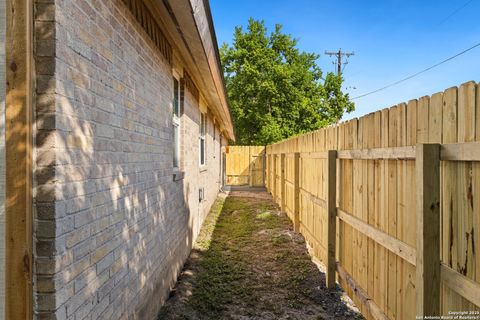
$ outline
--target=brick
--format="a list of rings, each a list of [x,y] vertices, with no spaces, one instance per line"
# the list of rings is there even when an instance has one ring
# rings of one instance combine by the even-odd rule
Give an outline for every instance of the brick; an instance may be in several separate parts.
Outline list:
[[[36,108],[37,114],[39,113],[44,114],[42,113],[47,113],[49,114],[55,112],[55,100],[56,98],[54,94],[37,94],[36,97]]]
[[[79,261],[75,262],[63,271],[63,275],[65,282],[69,282],[74,279],[81,273],[90,265],[90,261],[88,256]]]
[[[84,0],[77,0],[76,3],[77,6],[81,8],[86,14],[89,18],[94,20],[96,17],[96,12],[88,2]]]
[[[109,245],[107,243],[106,245],[96,248],[92,254],[91,261],[93,263],[95,263],[99,261],[109,253],[111,252],[111,249]]]
[[[56,121],[56,115],[53,113],[49,114],[43,113],[37,113],[37,118],[36,122],[38,131],[39,130],[52,130],[56,129],[57,122]]]
[[[47,220],[60,219],[64,217],[66,213],[66,206],[64,202],[54,202],[44,203],[39,202],[35,203],[37,218],[41,220]]]
[[[35,7],[36,9],[35,21],[54,21],[55,17],[55,5],[52,3],[37,3]]]
[[[112,265],[114,261],[114,257],[113,253],[110,253],[98,262],[96,267],[97,269],[97,274],[99,274],[101,273]]]
[[[38,320],[66,320],[67,318],[66,313],[66,309],[65,305],[62,305],[62,306],[53,312],[48,311],[46,312],[35,311],[35,318]]]
[[[41,276],[37,277],[36,282],[36,290],[41,293],[53,293],[63,285],[63,279],[58,275],[55,275],[51,276]]]
[[[100,300],[107,298],[109,298],[108,297],[110,293],[113,289],[115,285],[113,277],[106,282],[106,283],[101,286],[97,292],[97,299]]]
[[[47,167],[41,167],[37,169],[35,173],[35,177],[37,182],[37,184],[48,184],[54,182],[56,175],[55,167],[51,166]]]
[[[65,240],[62,236],[57,238],[42,238],[44,239],[38,238],[36,239],[35,244],[36,254],[40,257],[53,257],[62,254],[65,250]]]
[[[95,238],[95,242],[97,246],[100,246],[114,238],[115,234],[115,232],[114,228],[109,228],[102,231],[98,234],[97,234]]]
[[[73,280],[74,284],[74,293],[77,294],[81,291],[87,286],[89,282],[94,281],[96,276],[96,270],[94,266],[90,266]]]
[[[35,198],[40,202],[51,202],[57,200],[61,200],[62,196],[58,189],[56,184],[54,183],[47,183],[49,184],[44,184],[36,186],[36,196]]]
[[[73,256],[75,261],[79,260],[89,254],[94,250],[94,243],[95,245],[94,239],[90,238],[83,242],[76,245],[73,249]]]
[[[41,57],[52,58],[55,56],[56,50],[56,44],[54,40],[37,40],[36,43],[36,53],[37,57]],[[45,74],[46,73],[41,73],[38,74]],[[49,66],[43,66],[45,67],[43,68],[47,67]],[[52,73],[47,73],[47,74],[51,74]],[[54,65],[55,66],[50,66],[52,67],[56,66]]]
[[[110,226],[110,218],[111,217],[107,216],[93,222],[91,226],[91,234],[94,235],[98,234],[100,232],[109,226]]]
[[[95,301],[94,297],[90,297],[85,300],[82,305],[79,306],[78,309],[75,310],[75,319],[85,319],[90,313],[94,307],[95,305]]]
[[[55,66],[56,68],[55,58],[50,56],[45,57],[41,57],[41,56],[36,58],[36,69],[38,74],[43,75],[53,76],[55,73]]]
[[[89,223],[93,222],[94,218],[94,213],[92,209],[89,209],[82,211],[75,214],[74,217],[74,224],[75,228],[79,228]]]
[[[53,275],[61,270],[66,266],[70,264],[73,259],[73,255],[71,255],[68,251],[59,255],[51,257],[40,257],[36,256],[35,261],[36,271],[37,275]]]
[[[37,305],[40,306],[37,311],[55,311],[59,309],[73,294],[73,285],[68,285],[58,289],[53,293],[41,293],[36,295],[35,297]]]
[[[66,203],[66,213],[69,214],[75,213],[81,211],[83,211],[89,208],[90,208],[91,204],[90,198],[88,196],[82,195],[84,196],[79,196],[75,198],[67,200]]]
[[[96,193],[92,198],[92,206],[95,207],[106,203],[111,201],[111,194],[108,192],[99,192],[101,193]]]
[[[102,124],[100,124],[96,126],[96,136],[109,138],[113,138],[114,136],[114,128],[113,128],[110,126]]]
[[[37,94],[53,94],[55,93],[56,85],[55,79],[51,76],[45,75],[37,75],[36,82],[37,80],[37,86],[36,90]]]
[[[92,36],[92,35],[87,32],[87,31],[83,29],[79,29],[76,34],[81,42],[82,42],[89,47],[92,48],[96,46],[95,44],[96,44],[95,40]]]
[[[55,22],[51,21],[35,21],[35,36],[36,40],[51,40],[55,39]]]
[[[57,237],[57,223],[55,220],[51,220],[43,221],[39,220],[41,221],[36,221],[36,233],[37,237],[44,238],[53,238]]]
[[[104,311],[106,310],[109,305],[110,301],[108,297],[101,300],[101,301],[96,304],[91,313],[92,319],[107,319],[107,317],[105,317],[101,316]]]
[[[88,226],[84,226],[84,227],[77,229],[76,229],[69,233],[66,237],[66,244],[67,248],[71,248],[77,244],[85,240],[89,237],[90,237],[90,227]]]
[[[54,311],[59,307],[62,305],[57,305],[56,297],[56,293],[48,293],[46,294],[38,294],[36,297],[36,302],[39,307],[38,306],[38,311]]]
[[[67,314],[68,317],[75,314],[76,310],[86,303],[93,303],[94,296],[90,291],[88,287],[85,287],[83,290],[76,294],[68,301],[66,306]]]

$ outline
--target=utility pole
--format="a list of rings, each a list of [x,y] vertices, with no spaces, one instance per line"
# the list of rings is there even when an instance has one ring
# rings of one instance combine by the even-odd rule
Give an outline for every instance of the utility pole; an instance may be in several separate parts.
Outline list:
[[[342,51],[340,48],[338,52],[325,51],[325,54],[331,56],[336,56],[337,58],[337,75],[340,76],[341,76],[342,70],[342,57],[344,56],[348,58],[349,57],[354,55],[355,54],[352,50],[352,52],[342,52]],[[345,62],[346,65],[349,62]]]

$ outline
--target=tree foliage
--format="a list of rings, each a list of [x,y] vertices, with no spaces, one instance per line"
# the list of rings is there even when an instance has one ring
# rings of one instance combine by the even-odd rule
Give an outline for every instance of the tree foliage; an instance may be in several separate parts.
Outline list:
[[[241,27],[235,27],[233,46],[223,45],[220,52],[235,130],[238,145],[263,145],[272,143],[294,135],[314,130],[336,122],[343,117],[343,113],[354,111],[354,105],[349,99],[348,95],[341,91],[342,79],[330,72],[324,77],[317,63],[319,55],[300,51],[297,47],[297,40],[290,35],[282,33],[282,25],[276,25],[275,30],[269,34],[264,22],[250,19],[246,31]]]

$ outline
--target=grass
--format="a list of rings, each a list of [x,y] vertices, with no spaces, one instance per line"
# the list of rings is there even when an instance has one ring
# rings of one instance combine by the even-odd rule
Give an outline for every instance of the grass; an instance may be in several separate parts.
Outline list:
[[[211,244],[212,236],[213,232],[215,228],[219,217],[222,212],[224,206],[225,198],[219,197],[214,203],[207,217],[206,217],[199,234],[198,239],[193,248],[199,250],[204,251],[208,250]]]
[[[321,303],[327,303],[325,299],[316,300],[313,291],[324,285],[317,269],[307,254],[302,237],[294,234],[290,220],[278,211],[278,207],[269,200],[237,197],[229,197],[225,199],[219,198],[212,208],[203,225],[192,255],[187,265],[189,269],[188,276],[182,276],[177,286],[176,296],[167,303],[160,313],[160,319],[229,319],[233,315],[264,318],[266,314],[274,318],[284,316],[286,312],[295,313],[297,318],[303,318],[308,314],[322,311]]]
[[[243,298],[249,300],[252,298],[251,294],[253,289],[249,281],[243,281],[248,278],[248,261],[245,261],[241,251],[236,246],[239,242],[243,243],[252,233],[255,226],[249,218],[249,211],[243,210],[244,206],[243,201],[236,199],[227,199],[223,206],[223,215],[218,221],[213,236],[215,241],[211,242],[208,250],[203,254],[199,268],[198,276],[192,298],[189,302],[190,306],[197,310],[201,314],[215,317],[236,299]]]

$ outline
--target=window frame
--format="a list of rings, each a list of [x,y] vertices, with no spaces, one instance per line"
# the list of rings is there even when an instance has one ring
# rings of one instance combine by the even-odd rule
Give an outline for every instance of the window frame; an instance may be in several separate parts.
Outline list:
[[[173,75],[173,86],[172,109],[172,116],[173,138],[173,169],[179,172],[181,161],[181,125],[181,84],[179,75],[175,73]],[[176,135],[177,139],[174,139]]]
[[[208,122],[207,117],[207,113],[205,112],[200,112],[199,136],[199,165],[202,169],[206,167],[207,163],[206,150],[206,146],[207,124]],[[202,146],[203,148],[203,154],[202,151]]]
[[[216,134],[216,122],[214,118],[212,123],[213,133],[213,158],[216,159],[216,141],[217,143]]]

